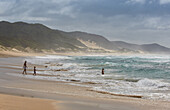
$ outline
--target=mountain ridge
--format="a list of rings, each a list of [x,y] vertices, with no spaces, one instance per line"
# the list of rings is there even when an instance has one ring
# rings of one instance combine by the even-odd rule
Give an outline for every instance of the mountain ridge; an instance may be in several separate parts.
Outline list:
[[[21,51],[27,51],[26,48],[30,48],[32,50],[36,52],[50,51],[51,50],[57,52],[65,52],[69,51],[76,52],[92,52],[103,53],[107,52],[130,53],[142,53],[140,52],[147,53],[164,53],[169,54],[170,52],[170,48],[165,47],[155,43],[151,44],[145,44],[141,45],[137,44],[133,44],[121,41],[110,41],[104,37],[100,35],[83,32],[78,31],[70,32],[66,32],[58,30],[51,29],[43,24],[35,23],[32,24],[23,22],[16,22],[12,23],[5,21],[1,21],[0,24],[0,45],[4,47],[10,48],[14,48]]]

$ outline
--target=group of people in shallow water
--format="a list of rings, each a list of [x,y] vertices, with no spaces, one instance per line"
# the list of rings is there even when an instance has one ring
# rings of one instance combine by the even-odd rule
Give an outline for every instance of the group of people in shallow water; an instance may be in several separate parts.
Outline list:
[[[28,68],[27,65],[27,61],[25,61],[23,65],[23,69],[24,69],[22,73],[22,74],[26,74],[27,76],[27,72],[26,69]],[[33,75],[36,75],[36,66],[35,65],[33,71],[34,71]]]
[[[22,74],[26,74],[27,76],[27,72],[26,69],[28,68],[27,65],[27,61],[25,61],[23,65],[23,69],[24,69],[22,73]],[[36,75],[36,66],[35,65],[33,71],[34,71],[33,75]],[[104,74],[104,68],[102,68],[102,72],[101,72],[103,76]]]

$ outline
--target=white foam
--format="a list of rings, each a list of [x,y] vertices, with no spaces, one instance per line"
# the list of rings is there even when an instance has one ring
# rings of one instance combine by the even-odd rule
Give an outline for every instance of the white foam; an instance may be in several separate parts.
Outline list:
[[[30,78],[47,80],[68,81],[75,80],[79,80],[82,82],[94,82],[94,85],[89,85],[92,87],[99,90],[113,93],[129,95],[141,95],[145,97],[145,98],[152,99],[166,98],[166,99],[170,98],[168,94],[165,92],[170,91],[170,87],[169,83],[166,83],[160,80],[156,80],[147,78],[141,78],[139,81],[139,77],[135,79],[135,77],[132,77],[125,74],[117,74],[121,70],[117,69],[113,69],[110,67],[118,66],[122,66],[122,64],[115,62],[108,60],[109,59],[114,59],[118,58],[126,61],[126,59],[128,63],[123,64],[124,67],[128,68],[129,66],[133,66],[133,67],[138,69],[143,68],[141,69],[149,68],[154,69],[154,65],[151,65],[146,63],[142,63],[138,65],[131,63],[131,60],[128,58],[134,58],[136,62],[140,61],[145,62],[154,62],[163,63],[169,61],[170,61],[170,56],[155,56],[145,55],[139,56],[135,55],[129,56],[90,56],[78,57],[47,55],[49,56],[40,56],[33,58],[28,59],[28,62],[35,63],[33,64],[47,65],[47,71],[41,72],[38,73],[43,74],[51,74],[56,75],[56,77],[44,76],[31,76],[29,75],[24,77]],[[105,74],[106,75],[101,75],[101,69],[95,69],[92,67],[98,66],[98,68],[102,67],[103,66],[108,66],[108,64],[110,69],[106,69]],[[106,62],[99,62],[98,64],[94,64],[89,61],[92,60],[102,60],[107,58]],[[76,60],[85,60],[89,60],[88,64],[84,62],[80,63],[76,63],[75,59]],[[64,69],[69,71],[54,71],[59,69]],[[58,62],[64,64],[61,66],[57,66]]]
[[[73,58],[68,56],[64,56],[52,55],[47,55],[45,56],[37,56],[34,58],[45,59],[70,59]]]
[[[168,83],[162,82],[158,80],[154,80],[145,78],[141,80],[139,80],[136,84],[136,86],[138,86],[143,89],[152,90],[168,90],[168,86],[170,86]]]

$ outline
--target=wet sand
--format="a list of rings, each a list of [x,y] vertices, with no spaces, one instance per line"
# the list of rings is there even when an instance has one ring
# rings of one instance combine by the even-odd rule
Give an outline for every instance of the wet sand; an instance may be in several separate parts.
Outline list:
[[[11,58],[0,58],[0,93],[3,94],[8,94],[16,96],[24,96],[24,100],[30,99],[38,98],[42,98],[37,100],[41,100],[48,99],[55,101],[56,101],[55,106],[59,108],[61,110],[169,110],[170,108],[170,102],[164,101],[160,101],[148,100],[140,98],[132,98],[119,96],[93,91],[88,87],[81,87],[73,85],[69,85],[69,82],[49,81],[43,80],[39,80],[27,79],[26,76],[19,77],[15,75],[18,74],[20,75],[22,72],[22,70],[14,68],[8,67],[11,65],[21,65],[22,67],[22,63],[24,59],[23,57],[15,57]],[[3,103],[7,103],[9,101],[8,96],[4,98],[8,101]],[[45,103],[43,104],[49,106],[49,103]],[[2,96],[3,97],[4,96],[0,95],[0,100]],[[4,110],[9,110],[6,108],[4,108]],[[31,104],[28,101],[28,105]],[[14,75],[14,76],[10,74],[16,74]],[[15,101],[18,102],[20,101]],[[59,102],[61,103],[56,103]]]

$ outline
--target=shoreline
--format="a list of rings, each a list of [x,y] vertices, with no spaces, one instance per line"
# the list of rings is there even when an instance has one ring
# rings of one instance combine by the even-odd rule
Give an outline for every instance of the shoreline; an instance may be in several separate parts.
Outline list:
[[[17,70],[13,68],[5,68],[1,67],[0,70],[0,76],[1,74],[0,81],[0,88],[1,86],[0,93],[2,93],[16,95],[22,96],[23,95],[27,97],[31,96],[39,98],[48,99],[52,99],[54,100],[67,102],[68,103],[63,105],[66,106],[71,105],[74,109],[74,104],[81,106],[82,106],[89,101],[89,100],[96,104],[96,103],[103,104],[108,104],[109,107],[113,107],[114,109],[115,105],[118,109],[122,110],[123,107],[127,107],[127,110],[135,110],[139,109],[143,110],[147,109],[148,110],[168,110],[170,107],[168,104],[170,102],[162,101],[155,101],[143,99],[138,98],[140,99],[126,97],[114,96],[107,94],[98,93],[94,91],[89,91],[89,89],[85,87],[81,87],[73,85],[70,85],[64,82],[46,81],[23,78],[15,76],[4,74],[7,73],[19,73],[17,72],[22,70]],[[17,58],[11,58],[15,61],[10,60],[12,59],[4,58],[4,62],[8,64],[9,66],[9,63],[13,64],[14,62],[19,64],[20,66],[22,57],[20,60],[18,56]],[[83,104],[83,105],[78,103],[77,104],[77,100],[81,100]],[[73,100],[75,103],[70,102],[69,100]],[[1,62],[0,64],[1,66],[5,63]],[[122,106],[120,105],[124,104],[127,106]],[[94,110],[94,104],[92,107],[90,106]],[[143,105],[147,106],[143,108],[142,105]],[[40,85],[44,85],[42,87],[38,86]],[[102,100],[99,103],[98,100]],[[9,87],[7,88],[2,88],[4,87]],[[77,98],[75,100],[74,96],[75,97]],[[119,105],[117,107],[116,103],[117,104]],[[62,94],[63,92],[64,90],[64,94]],[[78,109],[76,110],[80,110],[82,109]],[[89,107],[88,105],[85,106]],[[42,92],[45,91],[47,92]],[[57,98],[52,98],[55,97]],[[114,106],[111,105],[113,104]]]
[[[88,107],[92,106],[92,109],[88,109],[90,110],[106,110],[102,108],[96,108],[94,109],[93,106],[97,104],[102,105],[106,105],[112,109],[107,109],[108,110],[113,110],[113,109],[114,108],[118,108],[115,110],[124,110],[126,107],[126,110],[169,110],[169,102],[163,101],[156,101],[152,100],[140,99],[125,97],[114,97],[110,98],[102,97],[92,97],[80,95],[76,96],[78,95],[68,94],[54,93],[39,91],[33,91],[28,89],[14,88],[6,88],[0,87],[0,94],[7,95],[5,94],[14,96],[23,97],[25,98],[25,100],[34,98],[39,99],[42,101],[45,99],[47,101],[51,100],[52,101],[57,101],[54,103],[61,102],[63,103],[57,104],[57,108],[61,108],[58,110],[71,110],[73,109],[70,109],[70,103],[72,108],[74,108],[75,103],[76,104],[81,107],[79,107],[73,110],[85,110],[87,109],[81,108],[85,105]],[[73,88],[77,90],[74,85]],[[66,109],[61,109],[63,108],[68,108]],[[78,88],[81,89],[82,89],[82,87]],[[69,87],[69,85],[66,86]],[[30,104],[29,102],[28,105]],[[114,107],[112,108],[110,107]]]
[[[17,51],[18,52],[12,51],[0,51],[0,58],[15,57],[25,57],[38,56],[53,55],[68,56],[90,56],[88,55],[93,56],[112,56],[112,55],[116,56],[120,56],[135,55],[167,55],[165,54],[158,54],[142,53],[94,53],[78,52],[52,52],[54,53],[50,52],[39,53],[31,52],[32,53],[27,52],[23,52]]]
[[[27,80],[28,78],[28,80],[39,81],[49,82],[60,83],[72,86],[76,86],[82,88],[86,88],[86,91],[89,91],[105,95],[106,93],[106,95],[115,96],[119,96],[125,98],[123,97],[132,98],[136,98],[143,99],[143,96],[137,95],[132,95],[118,94],[107,92],[103,91],[95,90],[91,87],[85,86],[87,85],[91,85],[96,83],[88,82],[80,82],[75,80],[67,81],[57,81],[53,80],[39,79],[30,78],[29,76],[29,78],[26,76],[30,75],[31,77],[32,73],[27,73],[27,75],[18,76],[18,74],[13,75],[16,77],[18,77],[16,76],[21,77]],[[51,76],[49,77],[54,76],[54,77],[57,75],[46,75],[38,74],[35,76]],[[11,75],[15,74],[13,73],[11,74],[9,75]],[[15,68],[10,68],[13,69]],[[148,98],[147,100],[149,100]]]

